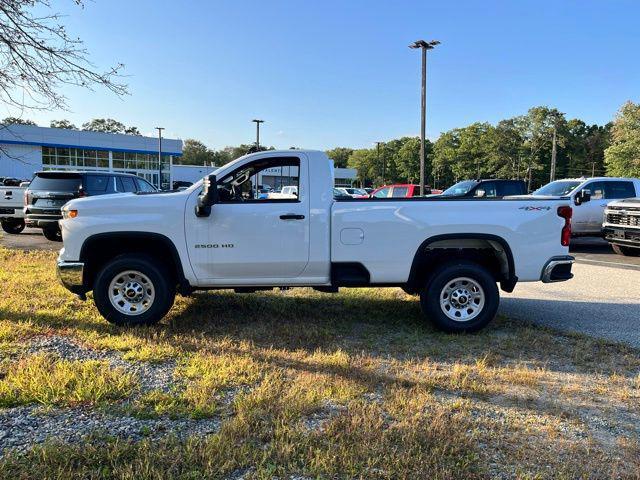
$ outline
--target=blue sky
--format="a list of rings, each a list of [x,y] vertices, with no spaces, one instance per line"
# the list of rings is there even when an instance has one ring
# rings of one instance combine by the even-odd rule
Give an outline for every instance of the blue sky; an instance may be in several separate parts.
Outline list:
[[[46,126],[51,119],[67,118],[78,124],[95,117],[112,117],[139,127],[144,134],[152,134],[154,126],[164,126],[166,137],[197,138],[215,149],[254,140],[253,117],[263,118],[262,143],[278,147],[329,148],[336,146],[370,147],[374,141],[419,133],[419,53],[406,47],[417,38],[438,39],[443,43],[428,56],[428,137],[435,138],[440,132],[477,121],[495,121],[526,112],[530,106],[548,105],[591,123],[607,123],[625,100],[640,101],[640,2],[629,0],[601,1],[370,1],[189,1],[89,0],[83,10],[61,0],[54,5],[68,16],[65,21],[71,33],[83,38],[95,64],[105,67],[123,61],[131,95],[120,99],[103,90],[65,89],[71,112],[47,112],[24,115]]]

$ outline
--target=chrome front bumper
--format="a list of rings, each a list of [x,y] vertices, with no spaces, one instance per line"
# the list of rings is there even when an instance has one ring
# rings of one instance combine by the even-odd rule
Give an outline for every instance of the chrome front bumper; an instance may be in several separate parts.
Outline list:
[[[58,260],[57,263],[57,276],[61,284],[70,291],[83,297],[86,292],[83,280],[84,266],[84,262],[69,262]]]
[[[543,283],[547,283],[565,281],[574,277],[571,271],[572,264],[574,263],[575,258],[571,256],[562,256],[558,257],[552,257],[545,265],[542,271],[541,280]]]

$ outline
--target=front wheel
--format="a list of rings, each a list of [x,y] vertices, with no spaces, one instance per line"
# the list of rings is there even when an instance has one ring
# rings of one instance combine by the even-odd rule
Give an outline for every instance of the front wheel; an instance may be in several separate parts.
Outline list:
[[[443,266],[436,272],[420,295],[421,306],[424,313],[437,329],[450,333],[475,332],[486,326],[496,315],[499,303],[499,291],[494,278],[487,269],[473,262],[461,260],[449,263]]]
[[[628,256],[640,256],[640,248],[636,248],[625,246],[620,245],[612,244],[612,248],[615,253],[619,255]]]
[[[151,325],[160,321],[170,309],[174,302],[176,290],[170,274],[158,260],[144,255],[122,255],[107,263],[98,274],[95,281],[93,291],[95,304],[102,316],[108,321],[117,325],[126,326]]]
[[[59,228],[53,227],[55,228],[44,228],[43,230],[43,234],[47,240],[52,241],[58,242],[62,242],[62,236],[61,232]]]
[[[25,223],[23,219],[7,218],[9,219],[4,219],[0,222],[2,228],[6,233],[13,234],[18,234],[22,232],[25,227]]]

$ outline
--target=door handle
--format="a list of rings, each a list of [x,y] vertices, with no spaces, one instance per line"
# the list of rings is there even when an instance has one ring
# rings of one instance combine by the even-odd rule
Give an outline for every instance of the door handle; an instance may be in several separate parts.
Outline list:
[[[283,220],[303,220],[305,217],[305,215],[291,214],[284,214],[279,216],[279,218]]]

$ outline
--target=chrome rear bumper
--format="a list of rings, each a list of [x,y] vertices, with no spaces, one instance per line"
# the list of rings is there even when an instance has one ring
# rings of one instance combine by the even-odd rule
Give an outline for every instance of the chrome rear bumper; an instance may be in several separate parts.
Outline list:
[[[573,256],[561,256],[559,257],[552,257],[545,265],[542,271],[541,280],[543,283],[547,283],[565,281],[573,278],[573,274],[571,272],[572,265],[575,259]]]

